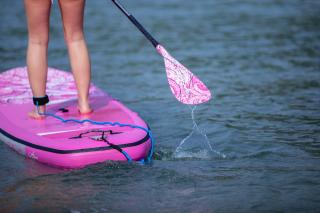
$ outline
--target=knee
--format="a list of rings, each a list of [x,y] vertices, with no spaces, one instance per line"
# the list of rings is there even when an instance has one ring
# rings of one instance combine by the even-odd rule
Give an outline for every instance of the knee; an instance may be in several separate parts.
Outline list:
[[[29,40],[28,38],[29,44],[32,44],[44,46],[48,46],[49,41],[49,37],[47,36],[29,36]]]
[[[64,35],[65,42],[68,44],[79,41],[84,40],[84,35],[82,31],[78,31],[76,32],[65,32]]]

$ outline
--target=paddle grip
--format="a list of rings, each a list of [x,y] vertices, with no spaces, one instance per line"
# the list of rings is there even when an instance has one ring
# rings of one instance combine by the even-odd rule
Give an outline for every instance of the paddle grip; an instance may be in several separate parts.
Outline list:
[[[129,13],[117,0],[112,0],[112,1],[127,17],[144,35],[152,44],[156,48],[159,43],[159,42],[155,40],[147,30],[136,20],[134,16]]]

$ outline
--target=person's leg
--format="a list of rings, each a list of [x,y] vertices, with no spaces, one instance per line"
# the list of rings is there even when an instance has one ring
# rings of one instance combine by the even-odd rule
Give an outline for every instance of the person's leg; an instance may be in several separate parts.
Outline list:
[[[89,98],[90,76],[90,60],[86,43],[84,36],[83,27],[83,18],[84,12],[85,0],[59,0],[59,5],[60,7],[64,30],[65,41],[68,49],[71,67],[75,80],[78,91],[78,105],[80,113],[87,113],[92,111],[89,104]]]
[[[47,61],[47,53],[49,37],[49,20],[51,4],[51,0],[26,0],[24,1],[27,20],[28,31],[28,35],[27,62],[27,67],[29,80],[32,91],[34,97],[43,97],[46,93],[46,88],[47,70],[48,66]],[[29,113],[30,116],[36,118],[41,118],[36,109],[34,111]],[[45,111],[45,105],[38,108],[41,112]]]

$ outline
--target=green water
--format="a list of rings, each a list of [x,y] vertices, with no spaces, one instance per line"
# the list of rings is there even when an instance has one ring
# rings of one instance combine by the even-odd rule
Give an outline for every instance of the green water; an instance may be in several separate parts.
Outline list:
[[[152,129],[156,142],[154,159],[151,165],[144,166],[133,164],[108,162],[73,171],[65,171],[51,168],[19,155],[0,142],[0,212],[33,212],[316,212],[320,205],[320,17],[320,1],[312,0],[225,0],[204,0],[200,1],[184,0],[151,1],[146,0],[122,1],[136,17],[175,57],[199,76],[213,92],[214,98],[211,102],[198,107],[194,116],[200,128],[204,129],[214,150],[225,154],[227,158],[210,151],[203,136],[196,133],[185,143],[178,156],[174,153],[177,147],[190,132],[193,126],[189,108],[176,101],[168,88],[163,61],[147,41],[109,1],[88,0],[85,21],[86,35],[91,54],[93,82],[140,114]],[[0,8],[0,70],[25,65],[26,31],[24,10],[22,1],[2,0]],[[70,70],[64,42],[58,6],[55,1],[51,16],[51,31],[49,55],[49,65],[61,69]]]

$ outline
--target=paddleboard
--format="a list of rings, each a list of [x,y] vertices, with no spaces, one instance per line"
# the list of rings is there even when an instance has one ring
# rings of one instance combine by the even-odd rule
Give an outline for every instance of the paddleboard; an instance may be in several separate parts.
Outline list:
[[[116,161],[124,161],[129,159],[120,151],[124,151],[133,160],[140,160],[147,157],[151,148],[151,140],[149,134],[142,129],[127,126],[121,127],[118,125],[100,125],[89,123],[64,122],[51,116],[47,116],[41,120],[34,120],[27,115],[34,107],[32,100],[32,95],[28,81],[27,71],[26,67],[18,67],[4,72],[0,74],[0,140],[21,154],[27,157],[52,166],[66,168],[81,168],[91,164],[102,162],[109,160]],[[71,73],[52,68],[48,68],[47,94],[51,100],[47,106],[47,113],[53,114],[65,120],[70,119],[82,120],[87,119],[99,122],[117,122],[134,126],[139,126],[148,130],[148,125],[141,119],[137,113],[129,109],[120,102],[109,95],[94,85],[90,85],[90,104],[93,109],[92,114],[80,115],[77,106],[77,92],[73,77]]]

